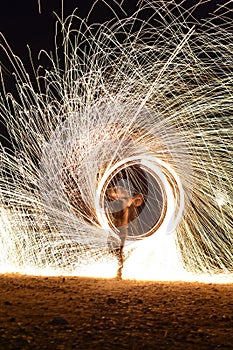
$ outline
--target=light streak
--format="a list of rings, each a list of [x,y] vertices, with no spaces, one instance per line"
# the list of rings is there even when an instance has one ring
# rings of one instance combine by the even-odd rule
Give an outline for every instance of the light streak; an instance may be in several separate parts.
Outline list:
[[[63,37],[62,48],[56,47],[56,55],[64,64],[63,71],[58,60],[51,58],[52,67],[42,77],[39,71],[36,76],[37,87],[30,79],[21,61],[15,56],[6,43],[3,47],[15,71],[17,96],[7,95],[3,84],[0,106],[0,112],[14,145],[13,155],[1,147],[0,199],[1,203],[0,250],[0,271],[47,275],[68,275],[114,277],[117,269],[117,259],[109,250],[109,243],[119,242],[118,229],[111,223],[106,204],[106,191],[113,181],[128,181],[132,187],[138,187],[144,196],[144,206],[136,218],[138,231],[129,231],[125,247],[126,258],[123,271],[123,278],[162,280],[232,281],[233,262],[232,143],[233,136],[232,53],[232,33],[229,28],[231,0],[216,11],[214,15],[200,24],[191,14],[173,2],[144,2],[140,3],[138,10],[134,15],[120,19],[93,27],[74,15],[61,24]],[[140,14],[147,9],[151,14],[150,21],[140,21]]]

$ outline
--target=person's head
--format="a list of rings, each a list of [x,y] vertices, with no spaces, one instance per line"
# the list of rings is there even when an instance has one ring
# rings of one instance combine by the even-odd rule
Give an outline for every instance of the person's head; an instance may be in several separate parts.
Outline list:
[[[107,206],[110,213],[113,219],[115,226],[118,227],[126,225],[137,216],[135,209],[139,207],[143,204],[143,195],[140,193],[131,193],[127,188],[120,186],[115,186],[113,187],[109,187],[106,192],[107,202]]]

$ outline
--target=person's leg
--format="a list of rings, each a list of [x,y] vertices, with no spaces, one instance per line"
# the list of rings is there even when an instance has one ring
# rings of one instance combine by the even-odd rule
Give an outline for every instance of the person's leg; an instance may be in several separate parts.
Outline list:
[[[121,279],[122,277],[122,272],[124,261],[124,251],[123,253],[126,238],[127,236],[128,228],[127,226],[123,226],[123,227],[119,229],[119,233],[121,241],[119,250],[118,248],[116,252],[116,253],[118,261],[118,265],[117,278]]]
[[[123,253],[123,246],[121,245],[119,249],[118,247],[115,251],[116,257],[117,257],[118,265],[117,275],[116,277],[120,279],[121,279],[122,275],[123,264],[124,260]]]

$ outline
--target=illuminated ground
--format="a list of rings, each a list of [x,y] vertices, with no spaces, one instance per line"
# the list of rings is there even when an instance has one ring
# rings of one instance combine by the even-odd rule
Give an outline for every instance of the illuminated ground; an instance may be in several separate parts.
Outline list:
[[[145,282],[119,281],[112,279],[92,279],[71,277],[67,278],[57,277],[31,277],[7,275],[0,275],[1,304],[0,323],[0,349],[22,350],[31,349],[102,349],[110,350],[127,349],[137,350],[164,349],[233,349],[233,284],[209,284],[177,282]]]

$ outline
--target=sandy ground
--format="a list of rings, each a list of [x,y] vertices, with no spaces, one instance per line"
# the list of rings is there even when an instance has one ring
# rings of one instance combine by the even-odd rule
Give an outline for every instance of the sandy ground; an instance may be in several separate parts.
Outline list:
[[[70,277],[32,277],[13,275],[0,275],[0,348],[16,350],[29,349],[105,349],[109,350],[120,349],[131,349],[135,350],[144,349],[233,349],[233,284],[224,285],[177,282],[154,282],[120,281],[113,279],[94,279]]]

